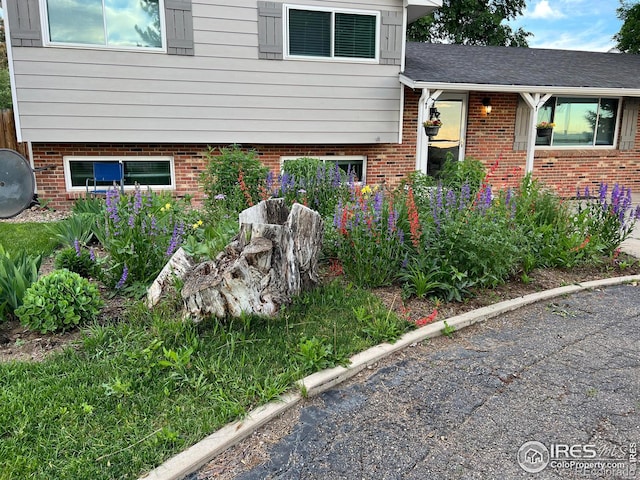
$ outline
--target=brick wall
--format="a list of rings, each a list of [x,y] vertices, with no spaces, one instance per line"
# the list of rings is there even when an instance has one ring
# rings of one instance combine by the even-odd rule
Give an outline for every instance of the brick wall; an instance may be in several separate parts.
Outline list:
[[[83,192],[66,192],[63,165],[63,156],[173,156],[176,174],[176,196],[193,195],[197,202],[203,197],[198,181],[200,172],[204,171],[207,145],[171,144],[35,144],[32,149],[36,169],[49,167],[36,173],[39,197],[49,201],[53,208],[69,208],[75,198],[83,196]],[[471,92],[469,96],[466,144],[466,155],[480,160],[488,167],[498,162],[491,182],[497,186],[515,186],[525,172],[526,151],[513,151],[515,115],[519,94]],[[574,196],[577,187],[594,189],[601,182],[620,183],[630,187],[636,192],[640,191],[640,124],[635,150],[622,152],[616,149],[550,150],[537,150],[534,162],[534,176],[555,189],[562,196]],[[367,155],[367,181],[372,184],[397,185],[406,175],[415,169],[417,120],[417,106],[421,92],[405,88],[405,99],[402,144],[340,145],[243,145],[256,150],[264,164],[275,172],[279,171],[280,156],[316,156]],[[483,97],[491,97],[492,113],[486,116],[482,104]]]
[[[616,148],[602,149],[536,150],[534,157],[533,177],[554,188],[562,197],[574,196],[578,187],[582,190],[588,186],[592,191],[602,182],[611,184],[618,183],[631,188],[635,192],[640,192],[640,118],[635,143],[635,150],[621,151]],[[499,161],[493,180],[494,185],[513,185],[523,176],[526,159],[526,151],[513,151],[513,145],[515,129],[515,115],[519,94],[471,92],[469,96],[468,121],[466,144],[466,155],[479,159],[489,166]],[[491,97],[492,111],[490,115],[485,115],[481,99],[485,97]]]

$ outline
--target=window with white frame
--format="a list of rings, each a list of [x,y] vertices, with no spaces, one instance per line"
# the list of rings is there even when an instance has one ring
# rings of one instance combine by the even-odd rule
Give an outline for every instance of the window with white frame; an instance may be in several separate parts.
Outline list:
[[[43,0],[45,7],[45,19],[49,42],[53,44],[68,45],[78,45],[115,48],[134,48],[162,50],[164,48],[163,29],[164,0]]]
[[[124,165],[124,179],[125,189],[132,189],[137,184],[143,187],[149,187],[159,189],[175,189],[175,178],[173,161],[172,157],[106,157],[64,157],[65,178],[67,190],[85,190],[88,179],[93,186],[93,163],[98,162],[112,162],[119,161]]]
[[[619,98],[580,97],[551,97],[539,111],[538,116],[538,122],[550,122],[555,124],[550,136],[537,136],[535,145],[542,146],[567,147],[608,147],[615,146],[618,117]]]
[[[286,38],[286,53],[290,57],[325,58],[359,60],[378,60],[378,50],[379,12],[326,9],[307,7],[287,6],[285,10],[287,31]]]
[[[355,181],[366,183],[366,164],[367,156],[354,156],[309,156],[309,158],[318,159],[325,163],[329,163],[333,165],[337,165],[344,173],[351,176]],[[295,160],[303,157],[297,156],[283,156],[280,158],[282,166],[286,161]]]

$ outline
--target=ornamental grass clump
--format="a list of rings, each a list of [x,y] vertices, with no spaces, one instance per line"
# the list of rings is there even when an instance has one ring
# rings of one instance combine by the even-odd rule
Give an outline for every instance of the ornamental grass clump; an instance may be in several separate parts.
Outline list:
[[[97,235],[100,242],[108,254],[107,268],[105,282],[114,289],[133,295],[142,294],[148,285],[152,282],[175,251],[181,246],[187,225],[191,223],[182,204],[174,200],[169,196],[148,191],[143,193],[138,186],[133,195],[121,195],[117,189],[108,190],[106,198],[106,211],[101,230]]]
[[[55,271],[42,277],[30,286],[25,293],[22,306],[16,309],[15,313],[24,326],[42,333],[68,330],[97,318],[103,305],[100,295],[96,286],[76,273],[64,269]]]
[[[22,305],[24,296],[26,291],[37,278],[42,259],[41,255],[28,254],[24,249],[12,254],[8,251],[0,244],[0,322],[10,319],[14,314],[16,309]]]

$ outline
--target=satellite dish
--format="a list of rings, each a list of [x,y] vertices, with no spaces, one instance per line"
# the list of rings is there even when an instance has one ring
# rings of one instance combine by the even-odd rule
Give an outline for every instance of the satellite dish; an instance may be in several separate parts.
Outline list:
[[[35,179],[33,171],[27,160],[21,155],[15,151],[8,149],[0,149],[0,219],[10,218],[19,214],[30,205],[33,199],[35,187]]]

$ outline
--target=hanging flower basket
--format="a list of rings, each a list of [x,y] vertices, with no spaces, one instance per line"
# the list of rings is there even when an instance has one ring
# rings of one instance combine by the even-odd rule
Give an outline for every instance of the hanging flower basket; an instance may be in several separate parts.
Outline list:
[[[440,129],[442,125],[442,122],[438,119],[431,119],[433,120],[428,120],[423,123],[426,135],[430,137],[430,138],[438,135]]]
[[[540,137],[550,137],[552,134],[553,128],[552,128],[546,127],[548,128],[537,128],[537,136]]]
[[[432,137],[437,136],[439,132],[440,126],[425,126],[425,132],[427,136]]]
[[[553,128],[556,124],[549,122],[541,122],[536,125],[537,132],[537,136],[540,137],[550,137],[552,133]]]

